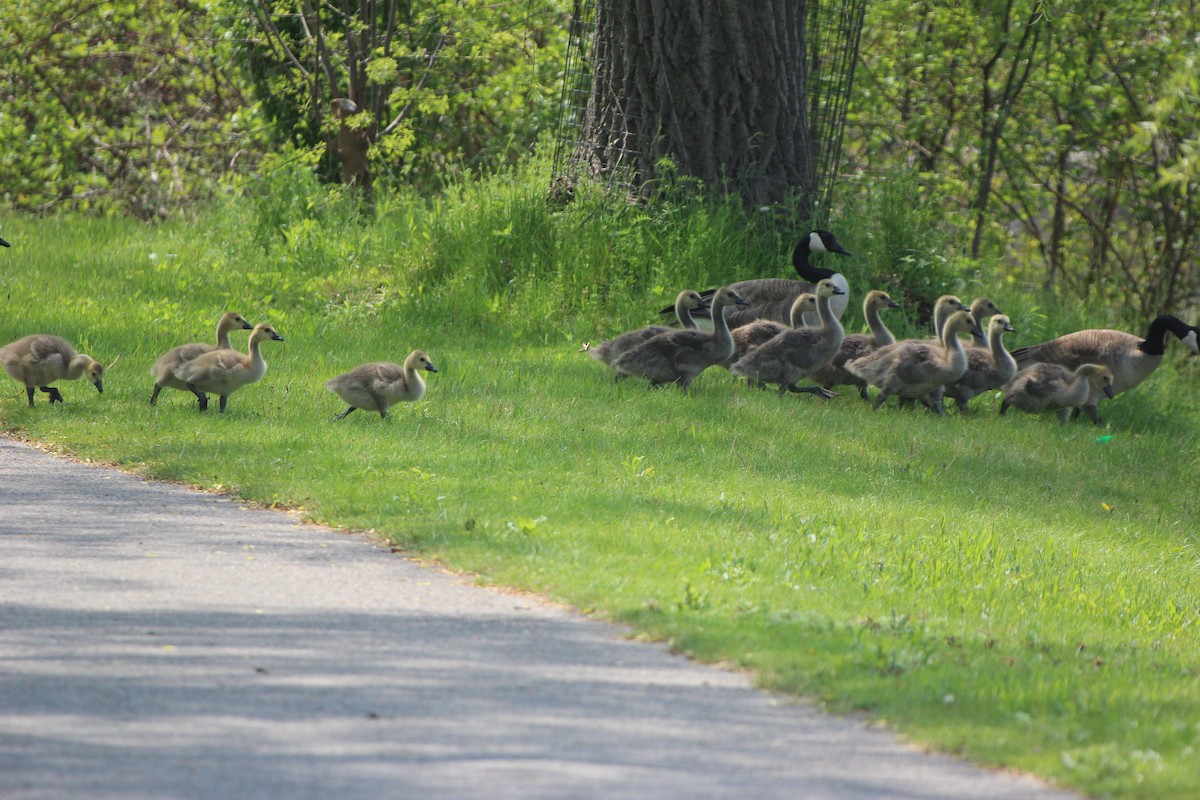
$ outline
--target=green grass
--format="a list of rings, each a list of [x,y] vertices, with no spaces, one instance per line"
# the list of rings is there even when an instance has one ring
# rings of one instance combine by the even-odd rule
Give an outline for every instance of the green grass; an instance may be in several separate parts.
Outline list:
[[[63,383],[64,406],[25,408],[23,387],[5,378],[0,406],[4,428],[80,456],[302,512],[315,522],[377,531],[411,550],[494,583],[531,589],[632,626],[697,658],[750,668],[767,687],[815,696],[837,711],[862,710],[913,739],[975,760],[1034,772],[1100,797],[1191,797],[1199,780],[1200,710],[1196,470],[1200,463],[1196,368],[1172,345],[1165,366],[1139,388],[1102,407],[1108,430],[1017,414],[998,419],[992,397],[977,398],[968,420],[891,406],[873,414],[851,391],[830,403],[746,389],[725,373],[705,373],[687,396],[612,378],[578,346],[639,323],[683,286],[768,269],[788,248],[766,230],[747,230],[730,210],[700,205],[654,213],[593,203],[552,213],[542,210],[537,180],[463,189],[437,205],[397,199],[372,224],[357,223],[336,199],[291,216],[273,205],[236,202],[190,223],[149,228],[121,220],[4,219],[3,232],[15,247],[0,254],[4,342],[33,331],[56,332],[112,366],[101,396],[85,383]],[[267,378],[233,395],[227,415],[197,414],[192,397],[168,391],[150,408],[150,362],[175,343],[210,339],[217,316],[227,308],[276,325],[286,342],[266,342]],[[322,387],[325,379],[365,360],[401,358],[419,345],[439,366],[423,402],[394,409],[390,424],[364,412],[333,423],[341,402]],[[997,299],[1016,321],[1033,316],[1011,291]],[[865,211],[850,249],[870,251]],[[1019,328],[1013,346],[1038,338]]]

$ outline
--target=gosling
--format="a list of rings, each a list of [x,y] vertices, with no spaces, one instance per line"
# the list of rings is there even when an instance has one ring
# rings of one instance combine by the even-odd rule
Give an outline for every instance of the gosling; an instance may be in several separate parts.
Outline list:
[[[62,338],[46,334],[33,334],[17,340],[0,349],[0,363],[11,377],[25,385],[29,406],[33,408],[36,389],[48,394],[50,404],[64,402],[61,392],[50,384],[58,380],[75,380],[86,374],[89,381],[94,384],[98,392],[103,392],[104,367],[101,363],[84,354],[78,354],[72,346]]]
[[[348,372],[328,380],[325,384],[326,388],[340,397],[349,406],[347,410],[335,416],[335,420],[341,420],[357,409],[379,412],[382,419],[388,419],[388,408],[398,402],[413,402],[421,399],[427,388],[419,370],[438,372],[426,354],[418,348],[408,355],[402,366],[392,362],[374,362],[361,365]]]
[[[647,341],[657,335],[670,332],[677,329],[664,325],[651,325],[624,333],[610,340],[605,341],[594,347],[584,347],[592,357],[610,367],[622,353]],[[696,310],[709,308],[708,301],[694,290],[683,290],[677,297],[674,308],[682,329],[696,330],[698,326],[691,313]],[[616,373],[617,380],[623,377],[620,373]]]
[[[152,366],[150,372],[155,378],[155,383],[149,403],[155,405],[162,388],[188,391],[185,383],[175,378],[174,374],[180,365],[214,350],[231,350],[232,346],[229,337],[230,332],[237,329],[252,330],[252,326],[237,312],[226,312],[219,320],[216,327],[216,346],[198,342],[181,345],[173,348],[158,358]]]
[[[175,370],[174,377],[183,382],[188,390],[192,391],[199,401],[199,411],[204,412],[208,407],[207,392],[219,395],[219,413],[226,411],[229,396],[239,388],[261,380],[268,368],[260,349],[260,343],[265,340],[285,341],[269,323],[259,323],[253,330],[249,339],[248,354],[244,355],[232,350],[214,350],[182,364]]]
[[[1060,365],[1046,362],[1037,362],[1019,371],[1003,388],[1004,397],[999,414],[1004,415],[1010,406],[1035,414],[1050,408],[1057,408],[1060,424],[1065,424],[1072,414],[1072,410],[1088,403],[1094,387],[1110,399],[1116,394],[1113,387],[1114,375],[1108,367],[1097,364],[1083,364],[1072,371]],[[1097,416],[1093,421],[1099,425],[1103,422]]]

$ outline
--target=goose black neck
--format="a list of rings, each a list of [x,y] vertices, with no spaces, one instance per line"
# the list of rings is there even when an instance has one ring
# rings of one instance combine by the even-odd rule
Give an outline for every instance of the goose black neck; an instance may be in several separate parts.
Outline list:
[[[802,278],[814,284],[825,278],[830,278],[837,272],[813,265],[810,261],[811,252],[808,238],[804,238],[796,246],[793,252],[792,259],[793,266],[797,274]]]
[[[1151,322],[1145,339],[1138,344],[1138,349],[1147,354],[1156,356],[1163,355],[1165,351],[1165,339],[1167,332],[1173,333],[1182,340],[1192,330],[1189,326],[1177,317],[1170,315],[1160,315]]]

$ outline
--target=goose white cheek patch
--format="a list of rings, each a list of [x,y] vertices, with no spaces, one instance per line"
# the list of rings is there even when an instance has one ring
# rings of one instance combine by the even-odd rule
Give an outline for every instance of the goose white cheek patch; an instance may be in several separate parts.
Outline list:
[[[809,248],[811,252],[828,252],[826,247],[819,234],[813,232],[809,234]]]
[[[1193,329],[1182,339],[1183,343],[1189,348],[1194,355],[1200,355],[1200,343],[1197,339],[1197,332]]]

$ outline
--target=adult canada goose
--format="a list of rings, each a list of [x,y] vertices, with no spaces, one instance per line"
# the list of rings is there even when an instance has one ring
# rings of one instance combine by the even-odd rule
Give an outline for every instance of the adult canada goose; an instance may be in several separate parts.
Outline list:
[[[978,326],[968,311],[957,311],[948,318],[942,330],[941,343],[936,344],[923,340],[910,339],[882,347],[865,356],[847,363],[846,368],[855,375],[880,389],[872,408],[877,410],[887,398],[893,394],[919,400],[940,415],[944,415],[940,391],[943,386],[960,378],[967,368],[967,356],[957,336],[958,332],[973,332]]]
[[[820,327],[788,328],[767,342],[751,350],[731,366],[731,373],[748,379],[753,384],[777,384],[781,392],[812,393],[828,398],[836,395],[820,386],[797,387],[796,383],[827,364],[838,351],[844,337],[842,325],[831,309],[831,300],[843,292],[831,278],[818,281],[816,294],[820,321]]]
[[[341,420],[357,409],[379,412],[382,418],[387,419],[389,407],[399,402],[413,402],[422,398],[427,388],[419,370],[434,372],[438,371],[424,352],[418,349],[411,352],[402,365],[391,362],[374,362],[361,365],[348,372],[328,380],[325,384],[326,388],[340,397],[349,406],[347,410],[335,416],[335,420]]]
[[[1058,408],[1060,423],[1065,424],[1072,410],[1086,403],[1093,394],[1102,392],[1110,398],[1114,396],[1114,374],[1108,367],[1097,364],[1082,364],[1072,371],[1058,364],[1036,362],[1020,370],[1003,388],[1004,396],[999,413],[1003,416],[1011,405],[1029,413],[1038,413],[1049,408]],[[1093,417],[1096,424],[1102,424],[1100,419]]]
[[[623,352],[657,335],[675,330],[671,327],[663,325],[652,325],[624,333],[610,340],[605,341],[594,347],[588,347],[587,352],[594,358],[611,367],[612,363]],[[674,309],[682,329],[696,330],[697,326],[692,316],[692,311],[708,308],[708,301],[694,290],[684,290],[677,296]]]
[[[85,375],[102,394],[104,369],[102,364],[89,356],[77,353],[75,349],[61,337],[45,334],[34,334],[19,339],[0,349],[0,363],[11,377],[25,384],[29,406],[33,408],[35,390],[39,389],[48,394],[50,404],[64,401],[60,391],[49,384],[59,380],[75,380]]]
[[[1112,389],[1114,395],[1134,388],[1152,374],[1162,361],[1168,332],[1179,338],[1193,354],[1200,354],[1200,342],[1196,339],[1200,328],[1188,325],[1177,317],[1170,315],[1159,315],[1150,324],[1144,340],[1133,334],[1111,329],[1090,329],[1067,334],[1046,342],[1016,349],[1011,352],[1020,369],[1034,362],[1058,364],[1072,371],[1086,362],[1107,366],[1112,374]],[[1094,420],[1098,422],[1099,391],[1093,391],[1081,408]]]
[[[792,259],[793,267],[802,280],[771,278],[746,280],[728,286],[747,301],[746,308],[733,310],[727,314],[727,323],[733,329],[758,319],[768,319],[787,325],[790,321],[790,311],[796,296],[806,292],[815,293],[816,283],[823,279],[832,279],[843,293],[835,298],[831,306],[835,316],[840,319],[848,304],[849,286],[845,276],[833,270],[815,266],[809,261],[813,253],[834,253],[846,256],[852,255],[840,243],[832,233],[826,230],[813,230],[794,247]],[[804,324],[815,327],[820,324],[818,316],[813,313],[806,316]],[[705,296],[712,294],[712,289],[701,293]],[[663,313],[669,313],[670,309],[665,309]],[[702,311],[697,317],[705,316]]]
[[[248,354],[244,355],[232,350],[215,350],[197,357],[180,365],[175,372],[175,378],[184,382],[186,388],[195,394],[199,402],[199,411],[207,411],[208,403],[207,392],[219,395],[219,410],[222,414],[226,409],[229,395],[241,387],[261,380],[267,369],[267,365],[261,353],[260,343],[265,340],[284,340],[269,323],[261,323],[255,326],[249,338]]]
[[[944,395],[953,398],[960,413],[965,416],[968,412],[968,403],[974,397],[988,390],[1001,388],[1017,373],[1017,363],[1003,345],[1003,335],[1014,330],[1008,317],[998,313],[992,315],[988,328],[988,347],[967,347],[967,369],[958,380],[945,386]]]
[[[790,313],[791,325],[786,325],[770,320],[758,320],[732,330],[731,334],[734,341],[734,354],[720,365],[727,369],[753,349],[765,343],[784,331],[796,328],[804,327],[803,316],[806,312],[819,313],[817,295],[806,292],[798,296],[794,302]]]
[[[732,353],[734,345],[725,317],[727,308],[736,304],[744,305],[746,301],[730,288],[724,286],[713,295],[711,306],[714,323],[713,332],[697,330],[676,330],[656,336],[620,355],[611,365],[618,374],[640,376],[648,379],[653,386],[674,382],[685,392],[698,374],[708,367],[728,359]]]
[[[190,343],[173,348],[158,358],[151,367],[151,373],[155,378],[155,383],[150,400],[150,405],[155,405],[160,392],[164,387],[187,392],[187,385],[173,375],[176,369],[183,363],[216,349],[232,350],[229,335],[231,331],[239,329],[249,330],[253,328],[241,315],[235,312],[227,312],[221,316],[216,327],[216,346],[203,343]]]
[[[879,290],[871,290],[866,295],[863,306],[864,316],[871,333],[846,335],[838,351],[828,364],[810,375],[809,379],[828,389],[841,385],[856,385],[863,400],[870,400],[866,382],[845,370],[846,362],[859,358],[880,347],[895,343],[895,338],[879,316],[883,309],[901,307],[887,293]]]

